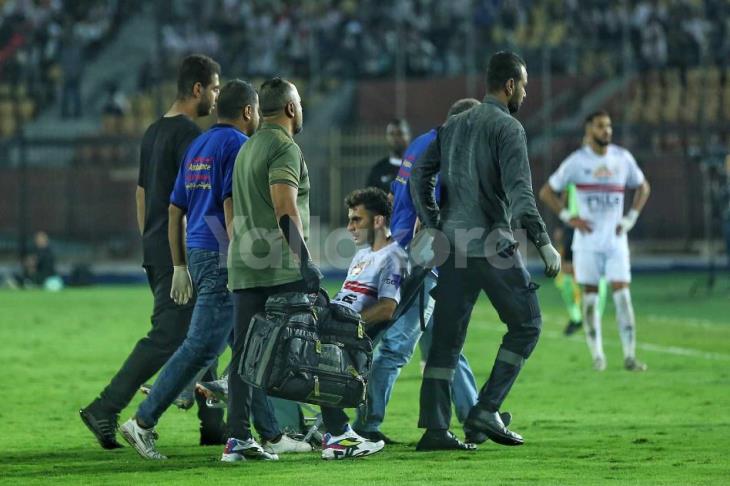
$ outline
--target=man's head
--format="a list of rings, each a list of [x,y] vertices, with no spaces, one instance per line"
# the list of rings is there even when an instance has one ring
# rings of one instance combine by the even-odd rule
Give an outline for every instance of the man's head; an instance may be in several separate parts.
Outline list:
[[[220,67],[218,63],[204,55],[195,54],[186,57],[182,62],[179,70],[177,84],[177,99],[182,101],[195,100],[197,107],[197,116],[206,116],[210,114],[215,106],[220,88]]]
[[[43,249],[49,246],[49,238],[47,233],[43,231],[38,231],[34,236],[34,241],[35,247],[39,249]]]
[[[295,85],[289,81],[276,77],[263,82],[259,91],[259,98],[262,116],[270,121],[279,120],[288,124],[291,128],[291,133],[296,134],[302,130],[303,124],[303,114],[301,102],[301,98]]]
[[[243,131],[248,136],[252,135],[258,127],[260,119],[258,94],[250,83],[238,79],[229,81],[221,88],[217,103],[217,112],[219,121],[226,121],[235,125]]]
[[[388,145],[390,151],[401,159],[410,141],[410,128],[406,120],[402,119],[394,119],[389,122],[386,128],[386,138]]]
[[[493,55],[490,59],[487,72],[487,88],[489,93],[497,97],[506,103],[510,113],[516,113],[519,109],[526,95],[527,78],[526,63],[520,56],[515,53],[508,51],[502,51]]]
[[[447,119],[452,116],[457,115],[464,112],[469,110],[480,104],[479,100],[472,98],[465,98],[457,101],[451,106],[447,114]]]
[[[599,110],[588,115],[585,120],[585,137],[588,143],[596,144],[601,147],[606,147],[611,143],[612,137],[612,127],[610,115],[604,110]]]
[[[392,208],[387,195],[383,190],[373,187],[355,190],[346,197],[345,202],[348,208],[348,223],[347,228],[357,245],[367,244],[372,245],[378,232],[385,237],[388,230]]]

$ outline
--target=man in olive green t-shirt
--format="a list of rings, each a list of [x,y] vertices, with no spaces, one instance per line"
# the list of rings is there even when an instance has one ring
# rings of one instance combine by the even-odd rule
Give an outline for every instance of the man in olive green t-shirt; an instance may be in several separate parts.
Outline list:
[[[255,314],[264,310],[267,297],[282,292],[313,292],[319,289],[322,274],[312,261],[305,242],[309,235],[309,179],[306,165],[300,149],[292,137],[302,129],[303,117],[300,97],[295,86],[286,80],[275,78],[265,82],[258,93],[263,122],[259,129],[243,146],[236,159],[233,174],[233,229],[228,258],[229,288],[233,293],[234,313],[234,340],[232,362],[237,365],[240,361],[250,321]],[[230,462],[248,459],[276,459],[277,455],[264,452],[251,436],[249,420],[251,404],[251,388],[233,371],[229,376],[228,420],[230,436],[221,460]],[[322,458],[340,458],[367,455],[382,449],[382,444],[377,445],[354,434],[348,424],[348,417],[341,408],[321,407],[329,442],[323,451]]]

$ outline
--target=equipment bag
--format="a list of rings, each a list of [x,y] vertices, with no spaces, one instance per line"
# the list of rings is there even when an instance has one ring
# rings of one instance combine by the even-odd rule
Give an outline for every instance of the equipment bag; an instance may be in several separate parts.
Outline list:
[[[358,313],[320,298],[315,306],[308,294],[289,292],[270,296],[266,303],[265,312],[256,314],[252,319],[247,335],[243,354],[238,371],[244,381],[265,390],[271,396],[313,404],[345,408],[356,407],[365,400],[366,381],[372,360],[372,343],[365,333]]]

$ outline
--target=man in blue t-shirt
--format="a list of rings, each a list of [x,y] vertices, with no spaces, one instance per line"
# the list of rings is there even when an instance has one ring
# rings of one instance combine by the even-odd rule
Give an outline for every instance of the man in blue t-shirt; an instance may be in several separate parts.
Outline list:
[[[227,288],[226,252],[229,240],[227,230],[232,225],[232,190],[231,177],[235,160],[240,148],[259,126],[258,94],[249,83],[234,79],[221,88],[217,103],[218,122],[191,143],[185,155],[170,198],[168,234],[174,269],[170,296],[177,305],[185,305],[193,296],[193,286],[196,290],[197,297],[188,334],[183,343],[165,365],[146,399],[140,404],[134,417],[121,426],[121,432],[142,456],[151,459],[165,459],[156,449],[150,433],[163,413],[199,372],[212,364],[224,348],[232,329],[232,305]],[[183,243],[183,219],[187,216],[186,244]],[[261,456],[267,454],[257,444]]]
[[[430,274],[424,283],[425,300],[424,319],[427,324],[427,331],[422,334],[420,324],[420,306],[417,301],[391,326],[386,330],[377,346],[368,382],[368,392],[366,412],[358,417],[356,429],[359,434],[372,440],[383,440],[387,443],[394,442],[378,430],[384,419],[385,411],[396,379],[401,369],[410,359],[420,338],[423,354],[427,356],[431,341],[431,317],[433,309],[433,301],[428,294],[436,283],[435,275]],[[416,212],[410,195],[408,183],[412,169],[419,157],[436,137],[436,129],[432,129],[416,138],[405,151],[400,169],[396,178],[391,185],[391,191],[394,195],[392,216],[390,228],[393,238],[405,249],[414,236],[417,220]],[[466,358],[462,354],[454,376],[453,399],[459,420],[465,420],[471,408],[477,402],[477,392],[475,380]],[[447,117],[466,111],[479,104],[477,99],[462,99],[453,104],[448,113]],[[467,442],[483,442],[486,438],[476,437],[467,437]],[[436,183],[436,197],[439,201],[439,185]]]

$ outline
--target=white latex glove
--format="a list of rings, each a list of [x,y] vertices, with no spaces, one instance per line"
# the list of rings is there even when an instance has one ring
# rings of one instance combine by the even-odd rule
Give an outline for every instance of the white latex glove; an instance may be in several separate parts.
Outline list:
[[[571,213],[567,208],[563,208],[560,212],[558,216],[559,216],[559,219],[567,225],[570,225],[570,220],[574,217]]]
[[[561,266],[561,257],[558,251],[554,248],[552,244],[546,244],[538,249],[541,257],[545,265],[545,275],[553,279],[560,272]]]
[[[628,233],[635,225],[639,215],[639,212],[635,209],[630,209],[626,215],[621,219],[617,226],[616,230],[616,234],[620,235],[624,233]]]
[[[179,305],[185,305],[192,298],[193,290],[191,278],[186,265],[182,265],[178,266],[174,266],[173,271],[172,284],[170,296],[175,303]]]

